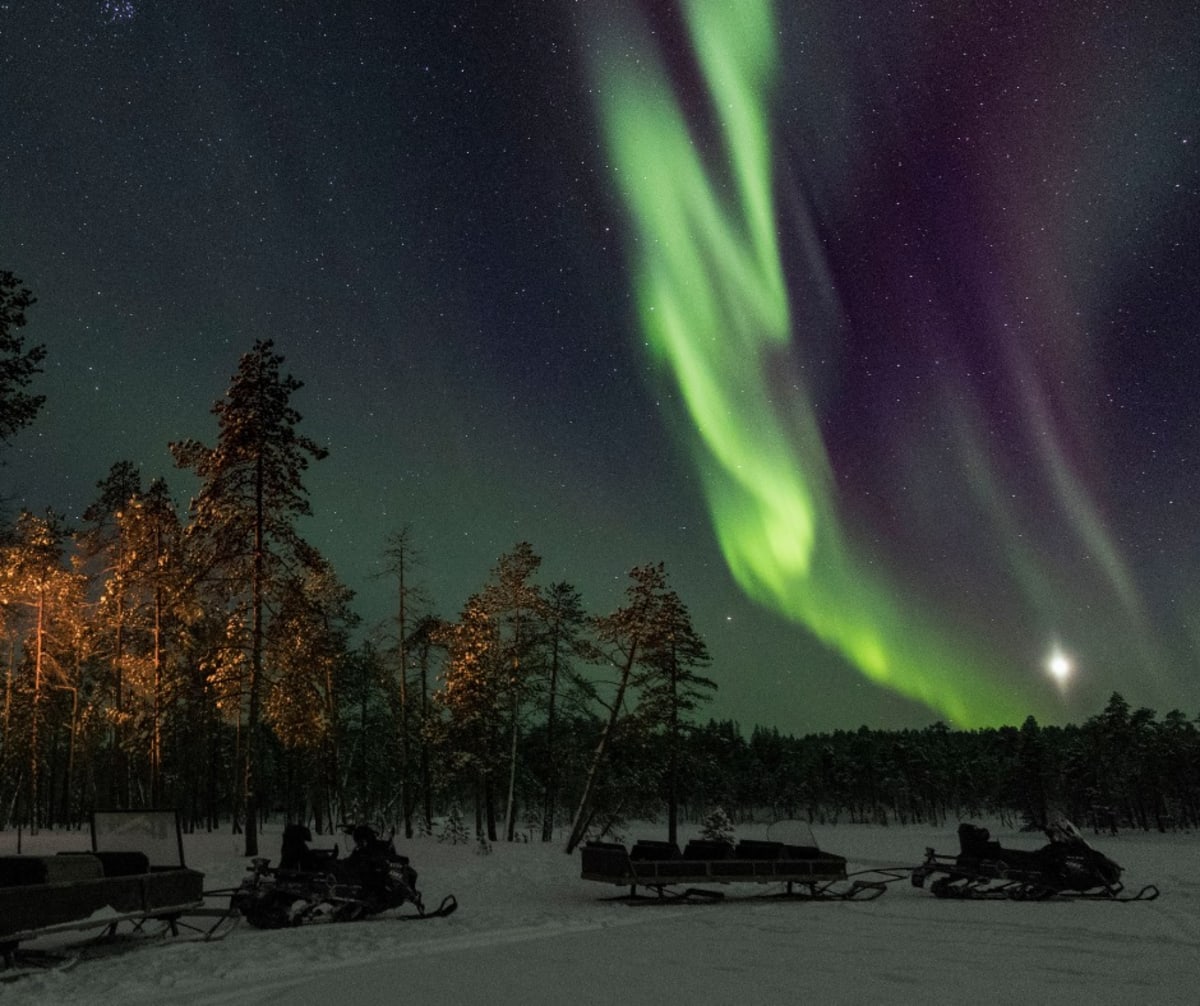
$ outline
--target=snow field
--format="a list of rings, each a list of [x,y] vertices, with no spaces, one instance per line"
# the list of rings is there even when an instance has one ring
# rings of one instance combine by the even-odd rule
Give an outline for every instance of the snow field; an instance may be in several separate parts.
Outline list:
[[[406,924],[386,917],[357,923],[263,932],[242,924],[221,942],[167,942],[0,986],[0,1004],[280,1004],[314,1006],[385,1003],[571,1004],[976,1003],[1200,1004],[1200,841],[1195,835],[1121,834],[1087,838],[1123,866],[1128,890],[1153,882],[1163,893],[1157,901],[1138,903],[945,901],[900,880],[875,902],[814,903],[753,900],[771,887],[730,884],[725,904],[631,907],[601,900],[623,889],[579,880],[579,856],[565,856],[560,845],[494,843],[491,855],[426,839],[396,843],[411,858],[428,905],[453,892],[461,906],[453,917]],[[955,820],[938,827],[813,826],[822,847],[850,858],[850,869],[917,865],[926,846],[956,852]],[[206,873],[206,889],[233,887],[246,870],[239,837],[222,833],[185,836],[188,864]],[[88,848],[86,831],[23,836],[25,853]],[[1006,847],[1037,848],[1041,838],[991,827]],[[274,859],[278,854],[279,828],[267,828],[260,848]],[[626,839],[664,837],[662,824],[631,828]],[[15,833],[0,833],[0,852],[15,852]],[[766,828],[742,826],[737,837],[766,837]],[[328,846],[332,840],[318,835],[313,846]]]

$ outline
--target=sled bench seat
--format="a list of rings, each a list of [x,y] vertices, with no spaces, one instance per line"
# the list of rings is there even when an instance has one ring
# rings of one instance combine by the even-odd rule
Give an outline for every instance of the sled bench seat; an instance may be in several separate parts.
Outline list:
[[[43,856],[8,855],[0,856],[0,888],[21,887],[36,885],[68,883],[98,879],[104,876],[103,864],[98,858],[85,854],[66,856],[59,855]]]

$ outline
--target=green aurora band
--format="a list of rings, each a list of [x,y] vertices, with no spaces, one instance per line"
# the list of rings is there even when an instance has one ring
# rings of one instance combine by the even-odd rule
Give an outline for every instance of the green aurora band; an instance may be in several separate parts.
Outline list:
[[[788,379],[788,402],[780,401],[778,373],[791,367],[792,320],[777,238],[767,106],[777,60],[774,14],[765,0],[683,0],[683,10],[719,129],[725,165],[720,173],[707,167],[647,31],[631,24],[611,25],[600,31],[594,67],[601,123],[632,229],[630,247],[640,321],[650,350],[672,376],[686,409],[685,438],[701,473],[719,544],[732,574],[750,597],[801,623],[873,681],[932,708],[962,727],[1018,722],[1044,704],[1033,681],[1017,680],[982,644],[933,621],[912,591],[899,589],[864,550],[855,546],[839,523],[833,476],[810,396],[797,379]]]

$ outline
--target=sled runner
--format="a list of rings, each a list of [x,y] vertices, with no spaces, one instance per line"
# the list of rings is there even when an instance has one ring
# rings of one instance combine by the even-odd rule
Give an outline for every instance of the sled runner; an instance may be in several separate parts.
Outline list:
[[[176,811],[105,811],[92,814],[92,852],[66,852],[55,855],[0,855],[0,951],[7,978],[33,963],[55,966],[74,961],[87,949],[129,944],[158,935],[179,936],[181,928],[204,939],[219,938],[224,922],[237,920],[227,910],[204,908],[203,874],[185,867],[179,823]],[[99,929],[96,937],[46,954],[26,949],[21,945],[53,935]]]
[[[355,849],[343,860],[336,849],[310,850],[311,833],[305,825],[290,824],[284,830],[279,866],[272,868],[267,858],[252,859],[250,874],[232,894],[231,909],[240,913],[255,928],[271,929],[319,922],[352,921],[411,905],[415,910],[393,916],[402,920],[425,920],[450,915],[458,906],[453,894],[445,897],[435,909],[427,910],[416,886],[417,876],[407,857],[397,854],[391,838],[381,840],[370,826],[361,825],[343,830],[354,837]]]
[[[723,892],[693,885],[747,883],[776,885],[782,889],[768,896],[804,900],[872,900],[884,893],[886,882],[853,879],[846,871],[846,858],[819,850],[808,832],[809,844],[743,840],[736,844],[692,839],[681,852],[673,842],[638,841],[631,850],[619,843],[589,842],[581,850],[581,879],[627,887],[628,893],[614,898],[631,904],[721,900]]]
[[[1159,895],[1158,888],[1150,884],[1131,894],[1126,894],[1120,878],[1123,871],[1119,865],[1090,846],[1070,821],[1060,817],[1045,828],[1049,843],[1036,851],[1005,849],[984,828],[964,822],[958,828],[960,851],[957,856],[940,854],[928,847],[924,862],[912,871],[913,886],[922,887],[930,877],[934,877],[929,889],[935,896],[946,898],[1040,900],[1054,897],[1122,901],[1151,900]]]

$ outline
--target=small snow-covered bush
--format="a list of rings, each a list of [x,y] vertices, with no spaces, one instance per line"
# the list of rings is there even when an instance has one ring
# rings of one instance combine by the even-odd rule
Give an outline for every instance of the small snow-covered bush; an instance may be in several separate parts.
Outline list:
[[[708,813],[701,821],[701,837],[705,840],[710,841],[721,842],[732,845],[735,840],[735,827],[729,816],[723,808],[718,806]]]
[[[459,805],[453,804],[438,836],[438,841],[455,845],[470,842],[470,835],[463,818]]]

